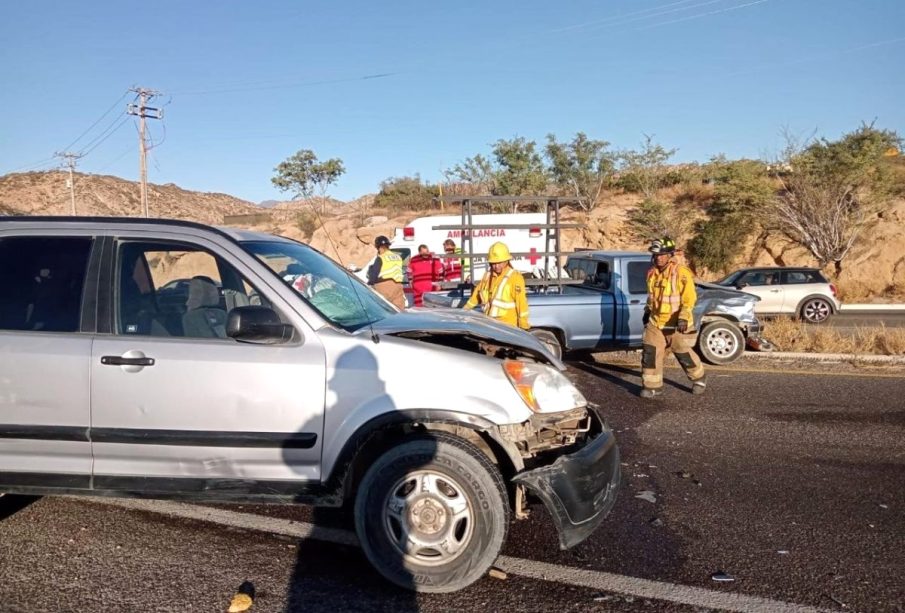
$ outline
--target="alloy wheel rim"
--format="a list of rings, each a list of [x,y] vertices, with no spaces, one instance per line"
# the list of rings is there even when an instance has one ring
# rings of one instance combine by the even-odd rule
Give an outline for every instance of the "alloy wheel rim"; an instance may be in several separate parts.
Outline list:
[[[474,530],[473,508],[460,484],[445,474],[430,470],[421,470],[408,473],[396,482],[389,492],[382,507],[382,524],[390,541],[398,552],[406,561],[428,566],[437,566],[448,563],[461,555],[472,539]]]

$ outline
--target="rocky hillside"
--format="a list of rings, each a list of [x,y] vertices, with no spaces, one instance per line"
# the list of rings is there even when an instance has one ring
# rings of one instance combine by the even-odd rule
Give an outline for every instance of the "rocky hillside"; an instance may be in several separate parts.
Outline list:
[[[0,214],[45,215],[71,215],[71,203],[68,172],[11,173],[0,178]],[[172,184],[159,185],[149,184],[149,212],[153,216],[221,224],[225,216],[259,213],[261,209],[251,203],[225,194],[187,191]],[[142,213],[138,183],[112,176],[75,173],[76,214],[80,215],[101,216],[138,216]]]
[[[268,209],[224,194],[187,191],[172,184],[150,186],[150,212],[153,217],[181,219],[260,230],[290,237],[309,243],[345,265],[364,266],[374,256],[373,239],[380,234],[391,236],[396,229],[425,212],[387,211],[375,207],[373,194],[345,203],[331,198],[325,203],[316,198],[311,201],[273,202]],[[905,301],[905,200],[898,199],[883,213],[874,218],[850,254],[838,283],[845,300]],[[614,249],[643,249],[645,245],[633,238],[625,223],[628,212],[638,204],[638,195],[611,192],[590,214],[567,212],[565,221],[579,221],[583,227],[563,232],[563,249],[570,250],[579,247]],[[71,212],[67,172],[13,174],[0,177],[0,214],[67,215]],[[76,174],[76,213],[83,215],[136,216],[140,214],[139,191],[136,183],[115,177]],[[739,267],[749,265],[815,265],[813,258],[802,249],[790,246],[774,236],[763,246],[755,246],[753,239],[740,248],[736,263]]]

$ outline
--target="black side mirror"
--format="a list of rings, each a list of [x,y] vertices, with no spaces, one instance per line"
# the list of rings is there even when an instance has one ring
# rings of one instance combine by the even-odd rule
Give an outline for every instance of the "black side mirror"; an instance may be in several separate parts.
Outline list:
[[[229,313],[226,328],[227,336],[243,342],[267,344],[276,344],[286,342],[292,338],[294,330],[291,326],[282,322],[276,312],[268,307],[258,306],[243,306],[232,309]]]

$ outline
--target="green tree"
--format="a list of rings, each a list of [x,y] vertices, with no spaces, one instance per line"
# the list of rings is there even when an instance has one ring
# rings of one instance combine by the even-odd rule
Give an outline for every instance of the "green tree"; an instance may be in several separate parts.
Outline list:
[[[296,198],[310,198],[316,193],[320,195],[322,202],[322,211],[326,211],[326,194],[330,185],[334,184],[345,171],[342,160],[338,158],[333,158],[320,162],[312,150],[302,149],[282,162],[274,170],[277,174],[271,179],[272,183],[283,192],[292,192]]]
[[[807,249],[823,268],[833,262],[837,276],[841,272],[844,260],[863,231],[872,214],[882,209],[889,201],[891,182],[890,167],[883,158],[887,151],[901,147],[902,141],[894,131],[877,129],[871,124],[865,124],[833,142],[823,138],[801,144],[787,134],[785,150],[773,168],[773,175],[781,184],[779,195],[766,218],[768,228],[777,230],[789,240]]]
[[[494,145],[492,151],[497,167],[495,193],[501,195],[521,196],[542,194],[546,190],[547,180],[547,174],[541,156],[536,150],[536,142],[528,141],[523,137],[516,137],[508,140],[500,139]]]
[[[678,149],[666,149],[661,145],[653,141],[653,136],[645,135],[640,149],[623,151],[618,155],[619,167],[619,178],[617,183],[627,191],[641,193],[645,200],[651,201],[656,199],[660,189],[666,187],[675,180],[669,171],[667,163]]]
[[[707,175],[714,185],[714,197],[707,209],[708,218],[697,223],[694,236],[689,243],[690,255],[696,264],[702,265],[713,271],[724,271],[731,265],[750,235],[759,229],[759,219],[774,203],[776,196],[775,184],[770,178],[767,166],[762,162],[754,160],[727,161],[724,157],[717,157],[706,167]]]
[[[433,199],[439,195],[438,186],[423,182],[418,174],[413,177],[391,177],[382,182],[380,191],[375,198],[374,204],[389,210],[426,210],[433,208]]]
[[[455,165],[452,169],[447,170],[443,173],[449,181],[456,181],[472,185],[476,190],[476,195],[485,195],[495,193],[497,181],[497,170],[494,166],[492,161],[478,153],[475,157],[468,158],[461,163]]]
[[[550,173],[558,186],[577,198],[580,208],[586,212],[594,208],[603,190],[612,180],[615,164],[615,156],[607,150],[609,143],[605,141],[589,139],[585,133],[579,131],[569,143],[558,143],[554,134],[548,134],[545,152],[550,165]]]
[[[690,218],[681,208],[672,203],[661,200],[645,198],[636,208],[629,211],[627,217],[628,226],[632,234],[636,239],[644,241],[666,236],[673,238],[679,244],[689,232],[691,225]]]

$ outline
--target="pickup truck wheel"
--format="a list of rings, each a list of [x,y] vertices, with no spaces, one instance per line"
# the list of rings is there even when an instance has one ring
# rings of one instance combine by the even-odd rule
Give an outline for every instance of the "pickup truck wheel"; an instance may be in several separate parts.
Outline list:
[[[745,340],[740,328],[729,322],[711,322],[703,326],[699,334],[698,345],[698,351],[706,363],[717,365],[728,364],[735,361],[743,354],[745,347]]]
[[[382,454],[366,472],[359,486],[355,501],[355,521],[357,534],[367,558],[384,577],[399,586],[419,592],[450,592],[464,588],[483,576],[497,557],[505,541],[510,517],[508,498],[501,474],[482,452],[466,441],[443,433],[434,434],[405,441]]]
[[[563,348],[556,334],[549,330],[543,329],[531,329],[530,332],[533,335],[546,346],[553,355],[559,359],[562,359],[563,352]]]
[[[813,298],[806,301],[802,306],[800,310],[800,316],[805,322],[813,324],[819,324],[825,322],[833,312],[833,308],[827,300],[820,298]]]

